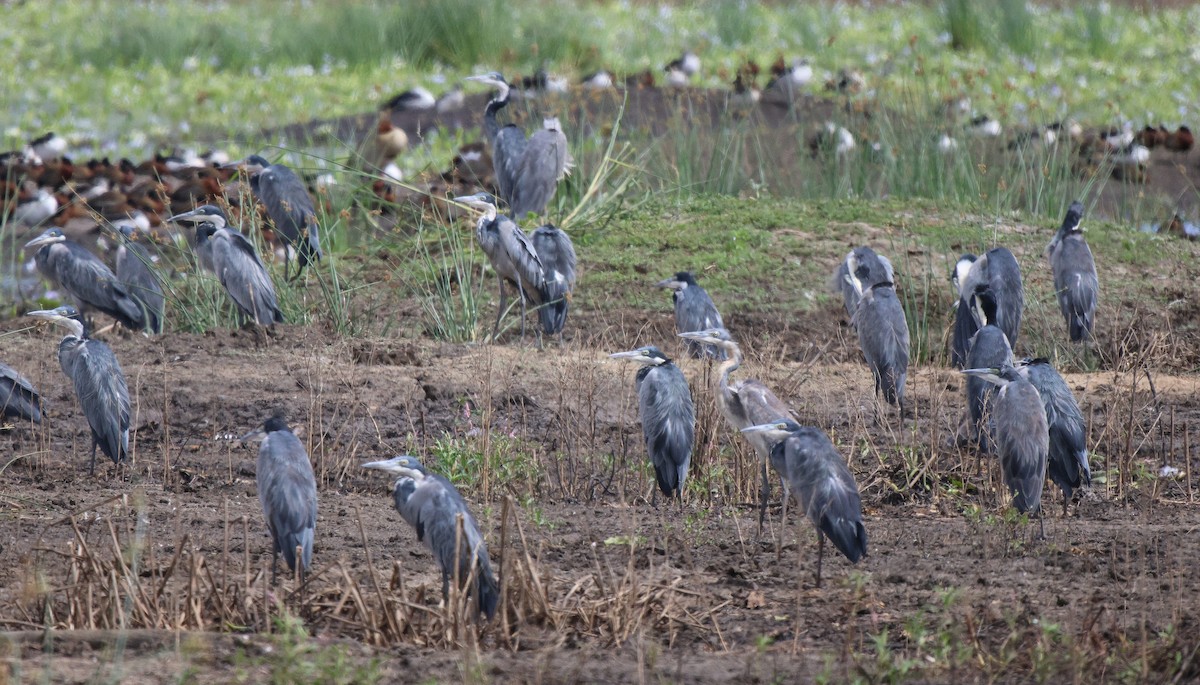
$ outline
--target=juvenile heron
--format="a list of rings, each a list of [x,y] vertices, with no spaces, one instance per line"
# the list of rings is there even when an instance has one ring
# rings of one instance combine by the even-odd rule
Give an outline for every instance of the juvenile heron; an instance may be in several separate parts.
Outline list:
[[[894,283],[894,270],[889,258],[878,254],[870,247],[860,246],[850,251],[835,271],[832,287],[842,294],[847,315],[853,319],[861,296],[861,291],[880,283]],[[856,274],[861,287],[857,288],[848,278],[852,274]]]
[[[52,310],[29,311],[28,316],[48,321],[66,328],[69,333],[59,342],[58,357],[63,373],[71,379],[82,410],[91,429],[92,443],[89,473],[94,475],[97,446],[117,464],[128,457],[130,418],[130,400],[126,381],[119,363],[111,349],[103,341],[89,339],[83,319],[74,307],[62,306]]]
[[[571,165],[566,139],[558,118],[544,119],[543,127],[527,139],[524,132],[514,124],[500,125],[496,118],[496,113],[508,105],[511,86],[498,71],[472,77],[466,79],[479,82],[497,89],[497,93],[486,106],[484,116],[485,131],[493,149],[492,154],[499,193],[510,209],[511,216],[519,222],[529,213],[543,215],[549,202],[555,194],[558,182],[569,173]]]
[[[37,424],[41,423],[43,414],[41,397],[28,380],[14,369],[6,364],[0,363],[0,418],[27,421]]]
[[[529,238],[539,258],[542,268],[543,289],[539,294],[542,304],[538,311],[541,331],[547,335],[560,335],[560,341],[567,317],[571,295],[575,285],[577,258],[572,241],[566,233],[552,224],[546,224],[535,229]]]
[[[461,587],[473,580],[472,590],[479,612],[493,619],[499,600],[499,586],[493,574],[485,542],[475,519],[470,513],[466,502],[451,482],[443,476],[430,473],[415,457],[403,455],[386,460],[364,463],[361,468],[382,470],[399,476],[393,485],[393,496],[396,509],[415,530],[419,541],[423,542],[431,552],[442,573],[443,597],[448,600],[450,583],[452,577]]]
[[[1046,359],[1023,359],[1017,367],[1023,377],[1030,382],[1040,395],[1046,415],[1049,437],[1048,476],[1063,491],[1063,511],[1064,515],[1075,490],[1092,484],[1086,442],[1086,425],[1075,397],[1061,376]]]
[[[824,432],[817,428],[802,427],[790,418],[742,428],[743,434],[760,436],[771,445],[770,460],[773,467],[784,479],[791,494],[817,530],[818,540],[818,556],[816,568],[816,586],[820,586],[824,543],[826,537],[854,564],[867,554],[867,534],[862,520],[861,501],[858,486],[845,461]]]
[[[890,281],[880,281],[864,288],[864,280],[872,276],[871,265],[859,262],[852,252],[847,259],[848,272],[845,278],[860,297],[852,321],[859,337],[860,347],[874,377],[876,393],[882,393],[886,401],[904,411],[904,392],[909,362],[910,337],[904,310]]]
[[[643,433],[648,454],[655,469],[657,484],[665,496],[680,499],[688,471],[694,442],[695,420],[694,404],[686,378],[680,369],[655,346],[645,346],[632,351],[610,354],[610,358],[631,360],[643,365],[635,377]]]
[[[152,266],[152,258],[144,246],[139,244],[132,223],[121,222],[115,225],[119,242],[116,254],[116,275],[132,298],[139,304],[142,310],[146,331],[152,334],[162,334],[165,308],[165,298],[159,279]]]
[[[1047,249],[1054,280],[1054,285],[1060,307],[1069,329],[1070,341],[1075,342],[1091,340],[1099,290],[1098,277],[1093,256],[1085,238],[1080,224],[1083,212],[1083,205],[1077,201],[1071,204],[1062,224]]]
[[[81,245],[69,239],[57,228],[50,228],[26,244],[25,248],[38,248],[34,256],[39,270],[45,278],[59,285],[73,297],[82,309],[92,308],[107,314],[132,330],[142,330],[145,326],[142,308],[131,296],[113,271],[97,257]]]
[[[1024,301],[1024,294],[1020,268],[1011,252],[1006,248],[998,247],[977,258],[972,255],[963,255],[956,264],[954,279],[959,295],[952,340],[952,364],[961,369],[966,362],[970,341],[979,327],[972,312],[974,295],[980,286],[984,286],[989,290],[996,305],[996,313],[988,322],[997,326],[1005,333],[1011,346],[1015,347],[1019,333]]]
[[[213,272],[236,306],[242,317],[262,326],[269,326],[284,320],[270,275],[250,241],[239,231],[230,225],[224,212],[214,205],[204,205],[192,211],[170,217],[167,221],[195,225],[197,243],[195,248],[201,265]]]
[[[672,289],[676,330],[678,334],[716,329],[723,329],[724,325],[720,314],[715,304],[704,288],[700,286],[693,275],[686,271],[680,271],[672,277],[658,282],[655,287]],[[718,360],[726,360],[726,355],[723,349],[716,345],[705,345],[685,337],[685,347],[689,355],[696,358],[707,357]]]
[[[1013,496],[1013,504],[1020,512],[1038,515],[1041,534],[1044,538],[1044,525],[1040,512],[1040,503],[1046,474],[1049,449],[1049,437],[1046,414],[1041,397],[1033,385],[1010,363],[998,368],[982,368],[964,369],[962,373],[983,379],[999,387],[992,410],[1004,481]]]
[[[272,585],[276,580],[278,557],[281,552],[290,571],[296,572],[298,560],[301,583],[311,565],[312,553],[317,515],[317,491],[314,473],[306,450],[282,417],[274,416],[265,421],[263,426],[241,437],[242,442],[261,440],[257,459],[256,480],[259,499],[273,540],[272,557]]]
[[[321,259],[322,255],[319,239],[319,222],[313,202],[304,183],[293,170],[282,164],[272,164],[259,155],[251,155],[244,160],[230,165],[246,169],[253,194],[265,206],[267,214],[275,228],[285,241],[285,278],[291,249],[295,250],[298,267],[297,276],[310,263]]]

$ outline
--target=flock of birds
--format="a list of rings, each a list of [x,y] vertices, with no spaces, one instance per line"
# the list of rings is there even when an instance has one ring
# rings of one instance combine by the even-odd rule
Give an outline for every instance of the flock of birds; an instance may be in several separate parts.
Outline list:
[[[1069,387],[1045,359],[1013,359],[1024,305],[1021,271],[1011,251],[1000,246],[980,256],[965,255],[957,262],[954,279],[959,297],[952,338],[952,361],[967,377],[967,405],[973,442],[997,455],[1015,508],[1039,517],[1045,477],[1062,488],[1064,513],[1074,492],[1091,482],[1082,415]],[[821,428],[800,425],[792,411],[761,380],[730,378],[744,358],[714,303],[692,274],[682,271],[656,285],[672,291],[677,332],[688,355],[717,363],[711,391],[725,421],[751,444],[761,463],[760,535],[770,492],[769,467],[781,478],[787,500],[794,499],[818,531],[817,584],[826,538],[853,563],[868,554],[858,486],[844,459]],[[41,275],[71,296],[75,304],[27,314],[67,329],[58,349],[60,366],[72,383],[92,434],[90,470],[94,473],[97,448],[119,465],[129,456],[130,400],[124,374],[111,348],[92,336],[84,312],[101,312],[130,329],[156,335],[163,330],[164,294],[150,257],[135,238],[140,227],[117,220],[111,228],[120,245],[115,270],[54,226],[28,242]],[[568,234],[548,223],[527,234],[518,223],[542,215],[571,164],[565,136],[554,119],[528,137],[517,125],[501,126],[496,117],[508,103],[510,84],[496,72],[472,78],[497,90],[484,111],[484,127],[492,152],[498,197],[485,192],[455,197],[457,204],[477,211],[476,237],[499,279],[501,299],[493,339],[498,333],[507,285],[516,289],[521,306],[522,338],[527,304],[538,305],[539,335],[562,335],[576,278],[576,254]],[[492,617],[499,591],[480,529],[455,486],[408,455],[362,465],[397,477],[391,486],[396,509],[432,551],[448,595],[451,581],[470,592],[481,614]],[[909,355],[908,329],[889,260],[865,245],[849,252],[833,274],[879,394],[904,415]],[[273,543],[273,577],[280,553],[291,571],[302,575],[310,568],[317,515],[317,488],[308,455],[283,418],[274,416],[242,440],[260,439],[256,484]],[[635,385],[646,449],[664,496],[682,501],[695,437],[695,404],[685,375],[661,349],[653,345],[611,355],[640,364]],[[250,241],[220,206],[204,204],[169,215],[164,221],[193,228],[196,262],[217,276],[246,325],[270,326],[283,320],[269,272]],[[208,179],[240,173],[286,247],[285,276],[294,254],[297,274],[321,257],[319,227],[312,199],[302,180],[289,168],[252,155],[244,160],[213,164]],[[1081,231],[1082,204],[1075,202],[1047,250],[1058,297],[1072,342],[1091,340],[1099,291],[1094,261]],[[4,416],[40,424],[44,416],[40,397],[27,379],[0,364],[0,402]],[[690,69],[685,57],[677,69]]]

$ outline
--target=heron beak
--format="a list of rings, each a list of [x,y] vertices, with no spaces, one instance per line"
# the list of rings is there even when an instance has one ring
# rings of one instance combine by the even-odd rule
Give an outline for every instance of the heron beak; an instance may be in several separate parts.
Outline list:
[[[679,281],[672,278],[667,278],[655,284],[655,287],[676,290],[681,289],[684,285]]]
[[[975,369],[964,369],[960,372],[966,375],[976,377],[996,385],[1001,385],[1005,382],[999,377],[1000,369],[994,368],[977,368]]]
[[[165,221],[166,223],[183,222],[189,222],[201,216],[197,214],[196,210],[183,213],[169,217]]]
[[[636,350],[614,353],[609,355],[610,358],[615,359],[625,359],[642,362],[643,361],[647,361],[649,358],[640,350]]]
[[[53,322],[61,318],[56,310],[34,310],[26,313],[26,316]]]
[[[740,430],[743,433],[767,433],[775,431],[783,430],[782,424],[775,422],[770,423],[760,424],[746,427]]]
[[[396,470],[398,466],[398,458],[391,458],[391,459],[368,462],[361,464],[359,468],[367,469],[382,470],[391,472]]]
[[[249,432],[238,439],[240,443],[261,442],[266,438],[266,431],[262,426]]]
[[[24,247],[27,248],[37,247],[64,241],[65,237],[54,236],[43,234],[26,243]]]

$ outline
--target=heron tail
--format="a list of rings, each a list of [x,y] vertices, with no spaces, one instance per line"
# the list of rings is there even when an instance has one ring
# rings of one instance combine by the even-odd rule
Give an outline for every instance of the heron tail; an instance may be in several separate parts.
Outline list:
[[[487,559],[480,559],[478,589],[479,612],[484,615],[489,621],[493,619],[499,602],[499,588]]]
[[[560,297],[556,300],[550,301],[538,310],[539,321],[543,331],[547,335],[555,335],[562,331],[565,325],[569,308],[569,301],[564,297]]]
[[[279,542],[280,550],[290,570],[295,570],[297,561],[295,551],[297,547],[301,548],[301,557],[302,569],[307,570],[311,565],[314,531],[311,527],[302,530],[283,535]]]
[[[867,554],[867,534],[862,521],[839,517],[835,518],[825,517],[820,528],[838,550],[842,552],[851,563],[856,563]]]

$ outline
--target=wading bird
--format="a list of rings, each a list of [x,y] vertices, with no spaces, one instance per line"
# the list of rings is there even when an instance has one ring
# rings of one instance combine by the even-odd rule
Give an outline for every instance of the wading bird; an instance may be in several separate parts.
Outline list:
[[[1044,525],[1040,512],[1040,503],[1046,474],[1049,448],[1049,437],[1046,414],[1042,400],[1034,386],[1010,363],[998,368],[981,368],[963,369],[964,374],[980,378],[999,387],[992,409],[992,413],[1004,481],[1013,496],[1013,504],[1021,513],[1037,514],[1041,534],[1044,538]]]
[[[532,241],[518,225],[506,216],[498,214],[494,198],[486,193],[478,193],[474,195],[457,197],[453,200],[482,212],[476,227],[476,238],[498,276],[500,300],[492,337],[496,339],[506,304],[505,281],[513,283],[517,288],[521,306],[521,336],[525,337],[525,322],[528,300],[547,301],[543,296],[545,289],[544,266]]]
[[[989,318],[989,323],[998,326],[1005,334],[1011,346],[1015,347],[1019,333],[1024,301],[1024,294],[1020,268],[1011,252],[1004,247],[995,248],[978,258],[969,254],[961,256],[955,268],[954,279],[959,295],[952,340],[952,365],[962,368],[968,355],[970,342],[979,327],[972,312],[974,294],[980,285],[987,286],[996,304],[995,316]]]
[[[234,303],[242,317],[262,326],[269,326],[283,321],[274,286],[269,274],[250,241],[238,230],[230,226],[225,214],[215,205],[204,205],[190,212],[170,217],[167,221],[194,225],[196,232],[196,251],[200,264],[214,273]]]
[[[1049,435],[1048,476],[1063,491],[1063,512],[1066,516],[1068,506],[1075,490],[1092,484],[1086,442],[1086,425],[1075,397],[1061,376],[1046,359],[1023,359],[1017,367],[1023,377],[1030,382],[1040,395],[1045,412]]]
[[[59,228],[50,228],[26,244],[25,248],[38,248],[34,256],[39,270],[46,279],[59,285],[73,297],[82,310],[95,309],[114,318],[131,330],[140,330],[146,327],[141,306],[131,296],[113,271],[97,257],[81,245],[66,238]]]
[[[165,297],[159,279],[151,265],[152,258],[147,250],[138,242],[131,222],[120,222],[114,226],[118,234],[119,243],[116,254],[116,275],[130,295],[141,306],[146,331],[152,334],[162,334],[165,308]]]
[[[42,420],[42,401],[39,394],[28,380],[14,369],[6,364],[0,363],[0,418],[24,421],[40,424]]]
[[[860,347],[874,377],[876,394],[882,393],[886,401],[904,411],[904,392],[909,360],[909,332],[903,308],[890,281],[881,281],[864,288],[863,279],[872,276],[871,266],[859,262],[852,252],[847,258],[848,271],[846,278],[860,298],[852,319],[859,336]]]
[[[441,475],[431,474],[415,457],[404,455],[386,460],[364,463],[361,468],[382,470],[399,476],[392,487],[396,510],[415,529],[418,539],[429,548],[442,573],[443,598],[448,600],[451,578],[461,586],[473,581],[471,591],[481,614],[492,620],[499,601],[499,588],[493,573],[485,542],[475,519],[471,514],[464,499],[450,481]]]
[[[890,260],[866,246],[859,246],[850,251],[835,271],[832,286],[842,294],[847,315],[853,319],[863,290],[883,282],[894,283],[894,271]],[[855,273],[862,287],[857,289],[847,277]],[[856,267],[851,268],[852,261]]]
[[[646,346],[635,350],[611,354],[610,358],[631,360],[643,365],[636,375],[636,389],[639,401],[640,415],[647,451],[655,470],[657,483],[664,495],[681,500],[694,442],[695,420],[694,404],[686,378],[680,369],[655,346]]]
[[[312,200],[302,180],[288,167],[282,164],[271,164],[260,155],[251,155],[244,160],[231,165],[247,170],[253,195],[265,206],[268,215],[276,230],[285,239],[285,277],[287,277],[287,265],[290,261],[290,250],[295,249],[298,267],[297,276],[310,263],[321,259],[322,255],[318,236],[319,222]]]
[[[1083,212],[1083,205],[1077,201],[1071,204],[1061,226],[1047,248],[1047,252],[1052,270],[1055,288],[1062,313],[1068,325],[1070,340],[1076,342],[1091,340],[1099,290],[1098,278],[1093,256],[1084,236],[1080,224]]]
[[[89,472],[94,475],[97,445],[117,465],[128,456],[130,417],[130,400],[126,381],[119,363],[111,349],[103,341],[89,339],[83,319],[74,307],[62,306],[52,310],[29,311],[28,316],[48,321],[66,328],[69,333],[59,342],[58,357],[63,373],[71,379],[82,410],[91,429],[92,443]]]
[[[861,501],[858,486],[845,461],[824,432],[817,428],[803,427],[789,419],[742,428],[744,435],[759,435],[771,445],[770,458],[773,467],[784,479],[791,494],[817,530],[818,540],[818,557],[816,567],[816,586],[820,587],[824,543],[826,537],[854,564],[867,554],[867,534],[862,520]]]
[[[721,316],[712,299],[691,273],[686,271],[680,271],[672,278],[665,279],[657,283],[655,287],[672,289],[676,333],[705,331],[724,327]],[[726,360],[726,355],[722,348],[715,345],[704,345],[685,338],[685,348],[690,356],[697,358],[707,357],[718,360]]]
[[[467,78],[479,82],[497,88],[497,95],[490,100],[485,109],[484,119],[485,131],[491,144],[496,178],[501,199],[508,205],[510,214],[518,222],[529,213],[543,215],[549,202],[555,194],[558,182],[569,173],[571,164],[565,135],[557,118],[544,119],[542,128],[527,139],[524,132],[514,124],[500,126],[496,118],[496,113],[509,103],[510,85],[497,71]]]
[[[999,368],[1012,363],[1012,350],[1007,338],[1001,329],[990,323],[995,307],[989,291],[985,288],[976,294],[972,310],[980,326],[970,343],[970,349],[965,361],[969,368]],[[991,451],[993,429],[991,416],[992,402],[996,393],[996,386],[977,376],[968,376],[966,386],[969,413],[971,420],[971,439],[979,444],[983,451]]]
[[[558,335],[561,343],[572,291],[575,287],[577,258],[571,238],[562,230],[549,223],[535,229],[529,238],[541,263],[543,288],[539,293],[542,304],[538,311],[541,331],[547,335]]]
[[[272,585],[276,580],[278,556],[281,552],[290,571],[296,572],[298,559],[301,583],[310,569],[317,516],[317,491],[314,473],[306,450],[282,417],[274,416],[265,421],[263,426],[241,437],[242,442],[260,441],[256,472],[257,491],[273,541],[272,558]]]

